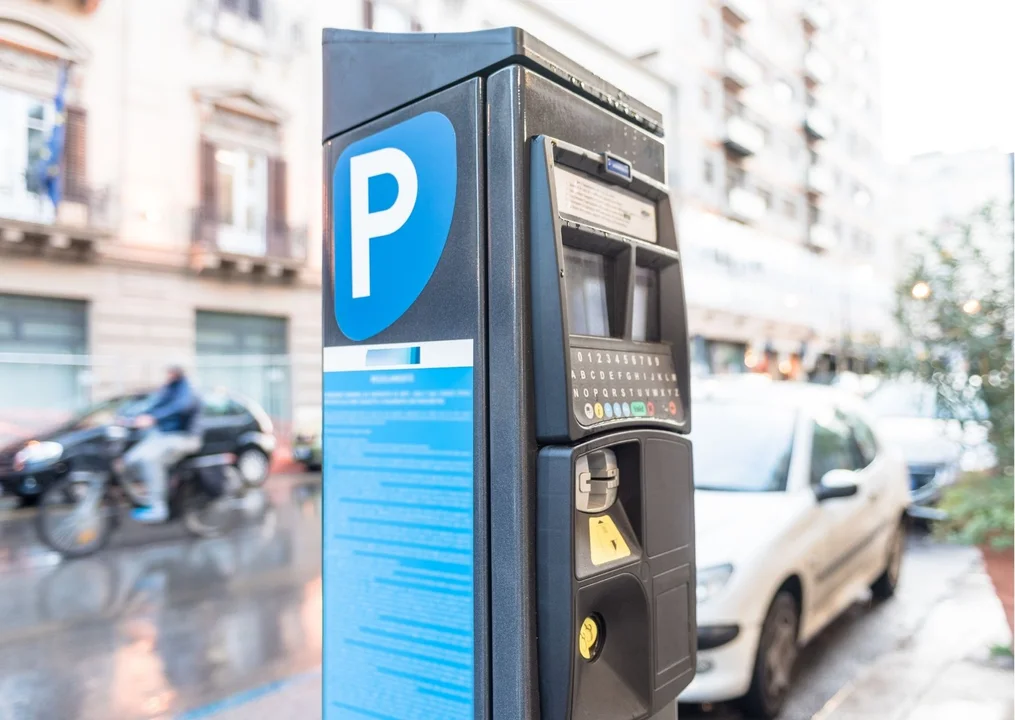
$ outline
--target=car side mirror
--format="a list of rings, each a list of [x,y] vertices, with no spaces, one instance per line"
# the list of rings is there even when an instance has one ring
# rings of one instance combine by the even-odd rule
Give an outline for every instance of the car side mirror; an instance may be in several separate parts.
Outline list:
[[[854,495],[859,491],[853,471],[842,469],[834,469],[825,474],[818,485],[814,488],[816,499],[820,502],[832,499],[849,497]]]

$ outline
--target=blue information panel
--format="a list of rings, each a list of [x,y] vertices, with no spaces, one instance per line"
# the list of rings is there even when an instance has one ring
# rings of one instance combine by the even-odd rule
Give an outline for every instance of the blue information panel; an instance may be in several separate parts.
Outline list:
[[[428,343],[404,353],[388,352],[387,357],[406,364],[375,367],[378,346],[325,349],[324,402],[325,473],[324,478],[324,720],[433,720],[474,718],[473,503],[473,378],[471,341],[449,343]]]

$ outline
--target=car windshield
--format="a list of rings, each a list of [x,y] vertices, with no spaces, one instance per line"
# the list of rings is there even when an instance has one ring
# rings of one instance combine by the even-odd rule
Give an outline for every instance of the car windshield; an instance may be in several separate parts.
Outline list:
[[[69,427],[73,429],[83,429],[102,426],[110,423],[117,417],[127,417],[140,414],[150,403],[152,395],[131,395],[111,398],[93,405],[86,409],[71,422]]]
[[[881,385],[867,398],[869,405],[875,414],[881,417],[929,418],[941,417],[938,411],[936,393],[933,387],[917,383],[888,382]]]
[[[797,414],[796,409],[761,403],[708,401],[697,403],[694,408],[694,430],[692,434],[695,484],[697,489],[744,492],[769,492],[786,490]]]

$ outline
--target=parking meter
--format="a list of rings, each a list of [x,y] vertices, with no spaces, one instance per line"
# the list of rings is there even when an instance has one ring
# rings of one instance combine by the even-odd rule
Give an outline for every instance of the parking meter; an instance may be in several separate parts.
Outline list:
[[[666,179],[660,116],[517,28],[458,34],[394,34],[326,29],[324,36],[324,145],[325,149],[323,537],[324,719],[432,717],[507,720],[634,720],[676,717],[675,697],[692,679],[695,665],[693,506],[687,330],[680,257]]]

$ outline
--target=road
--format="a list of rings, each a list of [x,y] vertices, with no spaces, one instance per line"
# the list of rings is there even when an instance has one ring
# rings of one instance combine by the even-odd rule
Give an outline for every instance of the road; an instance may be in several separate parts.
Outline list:
[[[266,488],[267,512],[225,539],[193,540],[176,527],[152,528],[124,527],[107,550],[93,558],[64,563],[37,543],[29,511],[0,514],[0,720],[129,720],[177,715],[317,667],[321,649],[321,617],[319,477],[295,475],[274,477]],[[799,672],[784,719],[808,719],[877,657],[905,642],[975,558],[969,549],[941,546],[920,535],[912,537],[898,597],[873,609],[862,602],[829,628],[802,654]],[[681,708],[680,720],[731,720],[741,717],[733,708]]]

